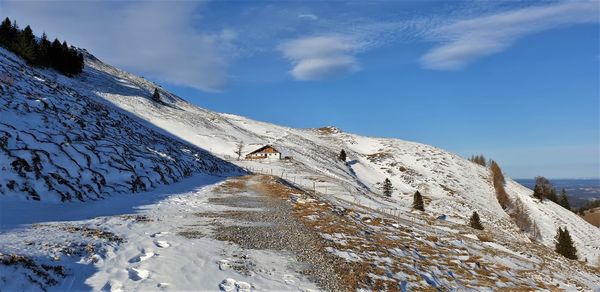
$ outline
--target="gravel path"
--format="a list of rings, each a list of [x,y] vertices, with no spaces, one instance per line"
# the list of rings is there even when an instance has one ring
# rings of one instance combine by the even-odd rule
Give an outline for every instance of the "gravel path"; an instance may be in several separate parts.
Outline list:
[[[286,197],[278,197],[268,193],[263,186],[265,177],[259,176],[250,176],[240,178],[235,187],[226,189],[223,193],[215,192],[216,197],[208,198],[212,203],[230,207],[243,208],[242,210],[208,213],[199,213],[198,216],[208,218],[219,218],[224,220],[216,220],[214,227],[214,237],[219,240],[232,242],[244,249],[274,250],[293,254],[300,264],[291,264],[289,268],[294,269],[317,283],[320,288],[330,291],[342,291],[347,290],[342,286],[334,268],[337,265],[343,265],[344,261],[324,250],[323,239],[315,231],[310,229],[300,222],[293,215],[293,206],[289,199],[289,193]],[[232,219],[236,220],[234,224],[230,224]]]

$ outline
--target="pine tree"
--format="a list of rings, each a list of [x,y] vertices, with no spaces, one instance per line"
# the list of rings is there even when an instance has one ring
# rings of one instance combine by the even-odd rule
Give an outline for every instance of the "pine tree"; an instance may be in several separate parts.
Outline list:
[[[393,187],[391,181],[387,178],[386,178],[383,183],[383,192],[385,196],[390,197],[391,197],[393,191]]]
[[[57,38],[53,43],[49,42],[44,32],[38,43],[30,26],[26,26],[23,30],[20,31],[15,21],[11,24],[10,19],[6,18],[0,25],[0,45],[8,49],[25,60],[30,66],[52,67],[64,75],[71,76],[82,72],[84,65],[84,58],[82,54],[77,52],[75,48],[69,47],[66,42],[61,43]]]
[[[12,36],[13,29],[12,24],[9,18],[7,16],[4,21],[0,24],[0,45],[7,47],[8,47],[8,44],[12,43],[14,36]]]
[[[558,203],[558,198],[556,194],[556,190],[553,188],[551,188],[548,193],[547,196],[548,199],[553,202]]]
[[[577,251],[575,247],[569,232],[566,227],[564,229],[559,227],[556,234],[555,239],[556,240],[555,245],[555,251],[560,254],[569,259],[577,260]]]
[[[17,38],[16,42],[14,45],[13,49],[17,55],[19,55],[24,59],[30,64],[35,64],[37,60],[37,44],[35,40],[35,36],[34,36],[30,26],[26,26],[24,30],[19,32]]]
[[[469,224],[472,228],[480,230],[483,230],[484,228],[482,224],[481,223],[480,218],[477,212],[474,211],[471,217],[470,216]]]
[[[422,196],[419,191],[417,191],[414,193],[413,200],[413,208],[417,210],[424,211],[424,204]]]
[[[37,64],[40,66],[45,67],[50,67],[51,65],[50,52],[51,48],[51,44],[47,37],[47,36],[44,32],[39,43],[38,56],[38,60]]]
[[[62,42],[60,51],[61,53],[59,60],[59,66],[57,70],[64,73],[69,71],[68,65],[68,61],[69,47],[66,41]]]
[[[558,203],[560,205],[564,208],[568,210],[571,210],[571,208],[567,194],[566,190],[564,188],[561,190],[561,194],[559,198]]]
[[[155,88],[153,95],[153,99],[158,102],[162,101],[161,100],[161,97],[159,92],[157,88]]]
[[[339,154],[338,158],[340,161],[345,162],[347,158],[347,157],[346,153],[344,149],[342,149]]]

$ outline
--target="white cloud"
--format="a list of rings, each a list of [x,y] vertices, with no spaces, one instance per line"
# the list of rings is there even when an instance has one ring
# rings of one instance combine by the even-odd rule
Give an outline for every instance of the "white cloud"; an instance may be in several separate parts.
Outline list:
[[[313,14],[301,14],[297,16],[299,17],[297,18],[308,20],[317,20],[319,19],[318,16],[317,16]]]
[[[358,71],[359,67],[353,55],[360,45],[356,40],[349,38],[338,36],[315,36],[295,39],[284,43],[279,46],[279,50],[292,62],[293,67],[290,72],[295,79],[300,80],[319,80],[329,78],[340,74]]]
[[[197,23],[198,13],[202,7],[202,2],[139,2],[87,1],[24,1],[16,2],[0,2],[0,9],[8,16],[22,24],[30,24],[37,34],[46,31],[50,37],[58,37],[78,46],[85,48],[108,63],[119,66],[143,75],[178,85],[188,86],[206,91],[218,91],[224,88],[228,80],[227,69],[228,60],[224,57],[227,50],[231,48],[236,36],[234,31],[228,30],[212,33],[200,31],[194,28]]]
[[[599,1],[569,1],[541,6],[533,6],[471,19],[458,21],[448,25],[442,26],[432,31],[433,38],[442,43],[428,52],[419,60],[425,68],[444,70],[459,68],[478,58],[499,52],[510,46],[518,39],[527,35],[561,26],[582,23],[591,23],[599,21]]]

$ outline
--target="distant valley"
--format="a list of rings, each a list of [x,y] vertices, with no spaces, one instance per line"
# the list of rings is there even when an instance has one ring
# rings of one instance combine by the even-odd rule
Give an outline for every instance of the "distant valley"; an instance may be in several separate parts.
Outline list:
[[[563,188],[567,191],[572,208],[579,208],[591,201],[600,199],[600,179],[596,178],[597,179],[549,179],[559,192]],[[533,190],[535,183],[535,179],[514,179],[519,183]]]

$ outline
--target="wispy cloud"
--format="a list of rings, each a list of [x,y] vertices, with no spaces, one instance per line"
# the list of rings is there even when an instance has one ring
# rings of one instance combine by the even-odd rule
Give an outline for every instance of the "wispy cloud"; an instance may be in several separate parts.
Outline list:
[[[298,80],[320,80],[328,78],[344,73],[357,71],[359,67],[355,59],[354,54],[360,45],[357,41],[351,38],[339,36],[314,36],[308,37],[300,38],[285,42],[279,46],[279,50],[293,63],[293,67],[290,72],[293,77]]]
[[[298,18],[306,20],[316,20],[320,19],[314,14],[300,14],[299,13]]]
[[[196,29],[198,22],[198,11],[203,9],[201,2],[159,2],[67,1],[22,1],[18,2],[6,1],[0,3],[2,13],[24,24],[31,24],[39,35],[44,29],[51,37],[56,36],[67,40],[76,45],[87,48],[109,63],[164,81],[179,85],[188,86],[206,91],[219,91],[226,86],[228,79],[227,70],[228,62],[225,52],[231,48],[231,44],[236,38],[235,32],[228,30],[213,32],[200,31]]]
[[[569,1],[550,5],[528,7],[455,22],[435,29],[430,32],[432,37],[441,44],[427,52],[420,60],[424,67],[432,69],[444,70],[460,68],[478,58],[500,52],[512,45],[515,41],[527,35],[561,26],[573,24],[599,22],[599,1]]]

